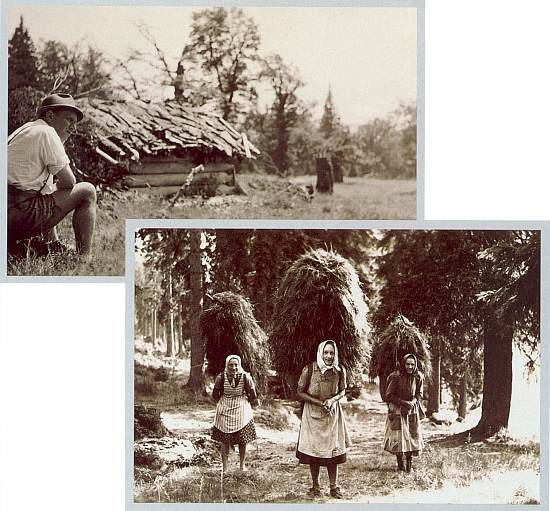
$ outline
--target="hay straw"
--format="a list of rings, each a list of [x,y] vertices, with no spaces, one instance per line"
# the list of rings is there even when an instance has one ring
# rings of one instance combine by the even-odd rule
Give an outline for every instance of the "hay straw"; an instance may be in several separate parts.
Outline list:
[[[410,352],[418,358],[418,368],[428,381],[430,377],[432,368],[428,341],[425,335],[403,315],[398,314],[380,335],[375,335],[373,343],[369,368],[369,374],[370,378],[380,377],[380,384],[381,396],[385,400],[385,380],[389,374],[398,369],[403,357]]]
[[[356,271],[348,261],[335,252],[318,249],[309,252],[299,257],[287,270],[276,294],[269,345],[271,350],[275,369],[282,375],[298,375],[305,365],[315,360],[318,345],[322,340],[333,339],[338,347],[340,363],[351,373],[365,361],[367,335],[369,331],[367,316],[368,310]]]
[[[212,298],[212,304],[202,311],[200,318],[201,335],[205,343],[205,353],[207,361],[207,374],[215,376],[224,370],[226,357],[234,353],[241,357],[243,369],[251,374],[259,390],[265,390],[266,386],[269,367],[269,353],[266,346],[266,335],[255,319],[252,306],[248,300],[241,296],[231,292],[216,293]]]

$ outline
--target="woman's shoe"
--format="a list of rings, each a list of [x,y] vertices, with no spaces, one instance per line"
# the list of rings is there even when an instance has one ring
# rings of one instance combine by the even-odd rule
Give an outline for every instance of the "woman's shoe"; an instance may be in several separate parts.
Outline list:
[[[313,487],[308,490],[308,495],[312,496],[313,497],[319,497],[321,496],[321,492],[320,487],[316,486]]]
[[[337,499],[342,499],[342,495],[339,487],[335,487],[330,489],[330,496]]]

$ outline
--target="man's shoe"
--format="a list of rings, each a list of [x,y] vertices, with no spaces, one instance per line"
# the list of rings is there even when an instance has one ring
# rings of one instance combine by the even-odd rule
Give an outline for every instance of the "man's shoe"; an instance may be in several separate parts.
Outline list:
[[[58,240],[54,240],[46,243],[47,250],[49,254],[72,254],[76,252],[70,247],[66,245]]]

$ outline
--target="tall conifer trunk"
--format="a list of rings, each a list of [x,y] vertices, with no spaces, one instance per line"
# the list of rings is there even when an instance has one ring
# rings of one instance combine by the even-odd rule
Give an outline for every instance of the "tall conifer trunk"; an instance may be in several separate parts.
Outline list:
[[[495,434],[502,428],[508,428],[512,390],[512,361],[513,339],[513,328],[504,321],[499,320],[494,313],[489,310],[485,320],[484,331],[484,368],[482,414],[480,421],[471,432],[471,434],[483,438],[487,438]]]
[[[185,387],[198,393],[206,394],[204,373],[203,369],[205,352],[200,330],[199,317],[202,310],[203,296],[203,280],[201,258],[201,231],[193,229],[189,231],[190,235],[190,244],[189,263],[190,277],[191,299],[190,322],[191,345],[190,368],[190,377]]]

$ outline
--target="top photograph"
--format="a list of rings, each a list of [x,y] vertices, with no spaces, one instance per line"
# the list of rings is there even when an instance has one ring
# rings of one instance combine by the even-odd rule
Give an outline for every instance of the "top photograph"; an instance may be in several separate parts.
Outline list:
[[[424,14],[418,7],[305,7],[301,8],[175,7],[10,6],[8,10],[8,102],[6,276],[125,276],[125,219],[388,220],[416,220],[418,216],[418,177],[423,174],[417,163],[417,116],[422,123],[422,79],[419,75],[419,18]]]

